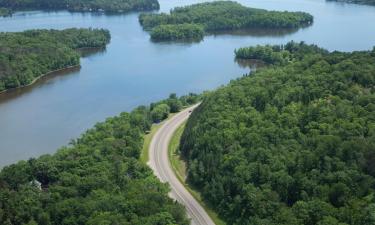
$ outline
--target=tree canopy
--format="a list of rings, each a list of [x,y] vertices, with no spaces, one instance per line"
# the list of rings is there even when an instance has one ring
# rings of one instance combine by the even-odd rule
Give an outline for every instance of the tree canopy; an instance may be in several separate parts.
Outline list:
[[[152,40],[157,41],[165,41],[184,40],[199,41],[203,39],[204,35],[204,29],[202,25],[194,24],[168,24],[166,25],[160,25],[152,29],[151,33],[150,34]]]
[[[152,123],[151,115],[154,107],[168,107],[177,101],[181,107],[194,103],[198,100],[199,96],[192,94],[178,98],[173,94],[167,99],[153,104],[149,107],[141,106],[129,113],[124,112],[117,116],[97,124],[77,139],[72,141],[70,145],[62,148],[52,155],[44,155],[34,160],[34,158],[4,167],[0,173],[0,218],[1,224],[21,225],[26,224],[53,225],[101,225],[112,224],[135,225],[188,225],[189,221],[183,207],[168,197],[169,187],[165,184],[160,183],[146,164],[142,163],[139,158],[143,143],[143,135],[149,130]]]
[[[188,121],[181,140],[181,152],[187,160],[188,168],[188,181],[200,189],[203,196],[229,224],[306,225],[375,225],[375,50],[349,53],[332,52],[302,43],[291,43],[284,46],[265,46],[264,50],[273,54],[287,55],[288,61],[269,61],[271,65],[237,80],[209,94],[192,114]],[[263,54],[250,54],[252,59],[264,59]],[[255,47],[249,52],[262,52],[260,47]]]
[[[27,85],[31,83],[37,78],[47,73],[72,66],[79,65],[80,61],[80,54],[75,50],[82,48],[101,48],[106,46],[110,40],[110,35],[108,30],[98,29],[67,29],[62,31],[56,30],[30,30],[22,32],[12,33],[0,33],[0,91]]]
[[[293,42],[290,42],[285,45],[268,45],[262,46],[260,45],[241,48],[235,50],[235,55],[236,59],[247,60],[260,60],[267,64],[278,65],[285,65],[293,61],[300,60],[307,54],[314,54],[318,53],[325,54],[329,51],[319,48],[318,46],[314,45],[297,44]]]
[[[213,31],[234,30],[250,28],[298,28],[310,25],[313,21],[313,16],[307,13],[301,12],[288,12],[270,11],[245,7],[238,3],[230,1],[213,1],[215,2],[201,3],[183,7],[177,7],[171,10],[170,14],[162,13],[158,14],[154,13],[144,14],[140,15],[139,20],[144,29],[149,30],[158,29],[159,26],[168,25],[176,25],[168,27],[169,28],[175,30],[182,24],[196,24],[203,27],[204,30],[208,32]],[[185,38],[182,34],[180,38]]]
[[[11,10],[6,8],[1,8],[0,6],[0,17],[4,17],[9,16],[13,13],[12,12]]]
[[[159,9],[159,4],[157,0],[0,0],[0,7],[8,8],[13,10],[36,9],[54,10],[59,9],[66,9],[72,11],[94,11],[117,12],[142,11],[155,10]]]

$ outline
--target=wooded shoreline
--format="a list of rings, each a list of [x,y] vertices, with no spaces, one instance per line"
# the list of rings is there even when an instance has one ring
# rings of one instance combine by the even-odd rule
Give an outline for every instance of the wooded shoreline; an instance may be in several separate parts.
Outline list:
[[[62,71],[71,69],[81,67],[80,63],[75,65],[71,66],[55,70],[48,72],[36,78],[30,83],[26,85],[24,85],[17,87],[8,89],[1,91],[0,90],[0,95],[5,94],[5,93],[20,89],[34,85],[36,82],[43,78],[53,74],[53,73],[62,72]]]

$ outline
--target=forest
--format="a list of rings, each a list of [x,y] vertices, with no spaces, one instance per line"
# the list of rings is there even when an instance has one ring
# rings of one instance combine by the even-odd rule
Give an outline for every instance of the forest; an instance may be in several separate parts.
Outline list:
[[[0,33],[0,92],[5,90],[19,87],[31,84],[36,79],[52,71],[62,69],[80,64],[80,54],[75,50],[83,48],[104,48],[109,42],[111,37],[108,30],[98,29],[77,29],[76,28],[63,30],[30,30],[22,32],[10,33],[12,32]]]
[[[165,24],[167,25],[162,25],[158,26],[153,29],[152,30],[150,34],[152,40],[157,41],[167,41],[182,40],[186,40],[199,41],[203,39],[204,35],[204,29],[202,25],[194,24]]]
[[[44,155],[38,158],[34,158],[4,167],[0,173],[0,221],[5,225],[102,225],[111,224],[134,225],[188,225],[189,221],[186,216],[185,208],[168,197],[169,188],[167,184],[162,184],[153,174],[152,170],[138,159],[143,145],[143,136],[150,128],[153,121],[152,116],[158,115],[157,108],[167,107],[168,113],[199,101],[199,95],[191,94],[179,98],[173,93],[168,99],[152,104],[148,107],[141,106],[128,113],[124,112],[118,116],[109,118],[104,122],[98,123],[79,138],[71,141],[70,145],[62,148],[52,155]]]
[[[204,198],[228,224],[245,225],[300,225],[375,225],[375,51],[375,47],[372,51],[342,52],[329,52],[316,46],[291,42],[282,46],[268,46],[247,48],[249,58],[259,59],[268,61],[268,66],[244,76],[208,94],[201,104],[192,114],[188,121],[180,143],[180,150],[188,165],[188,182],[200,190]],[[288,60],[268,60],[265,56],[280,54],[287,56]],[[237,55],[243,55],[242,51],[237,50]]]
[[[98,12],[102,11],[114,13],[118,13],[134,11],[144,11],[155,10],[159,9],[159,4],[157,0],[0,0],[0,7],[8,8],[14,10],[36,9],[43,10],[52,10],[65,9],[71,11],[89,11]]]
[[[158,14],[154,13],[144,13],[139,16],[140,23],[145,30],[151,31],[159,26],[168,24],[172,25],[191,24],[195,24],[203,26],[206,32],[246,29],[253,28],[298,28],[308,26],[313,23],[313,16],[307,13],[301,12],[288,12],[270,11],[245,7],[238,3],[230,1],[214,1],[216,2],[200,3],[182,7],[177,7],[171,10],[170,14],[162,13]],[[178,29],[178,26],[174,26],[173,29]]]

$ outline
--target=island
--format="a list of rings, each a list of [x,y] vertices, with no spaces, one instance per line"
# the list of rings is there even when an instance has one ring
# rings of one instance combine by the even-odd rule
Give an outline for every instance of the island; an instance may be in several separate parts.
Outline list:
[[[189,33],[188,37],[194,36],[196,38],[200,38],[200,32],[195,32],[202,29],[206,32],[225,31],[258,28],[272,29],[291,28],[299,28],[308,26],[313,23],[313,16],[307,13],[301,12],[288,12],[270,11],[246,7],[238,3],[230,1],[216,1],[212,2],[195,4],[183,7],[177,7],[171,10],[170,14],[162,13],[142,13],[139,17],[139,21],[144,29],[152,33],[158,33],[162,30],[166,31],[164,35],[153,36],[153,38],[161,41],[175,39],[185,39],[185,35],[177,35],[183,33]],[[188,26],[187,24],[197,25],[193,28],[185,29]],[[174,25],[166,27],[159,26]],[[183,25],[184,28],[178,28]],[[181,32],[181,29],[185,31]]]
[[[178,98],[175,94],[171,94],[169,98],[152,104],[148,106],[140,106],[130,112],[125,112],[97,124],[77,139],[71,141],[70,145],[62,148],[52,155],[45,155],[6,166],[0,171],[0,220],[2,225],[22,224],[29,225],[81,225],[121,225],[189,225],[190,222],[186,215],[185,208],[168,196],[169,186],[160,182],[146,163],[140,159],[144,143],[144,136],[150,130],[153,119],[165,119],[164,115],[160,108],[166,109],[167,114],[197,101],[197,96],[192,94]]]
[[[158,10],[160,6],[157,0],[10,0],[0,0],[0,7],[7,8],[13,10],[32,10],[36,9],[41,10],[66,10],[80,12],[100,12],[117,13],[121,13],[133,11],[143,11]]]
[[[181,157],[187,161],[187,181],[201,192],[208,205],[212,206],[227,224],[314,225],[342,224],[349,225],[365,225],[374,224],[375,200],[375,125],[374,121],[375,105],[375,50],[348,52],[330,52],[317,46],[292,42],[279,46],[261,46],[245,48],[237,51],[237,55],[244,58],[268,61],[268,66],[239,78],[208,94],[201,104],[191,115],[185,127],[180,144]]]
[[[77,29],[73,28],[64,30],[30,30],[22,32],[10,32],[0,33],[0,92],[11,89],[29,85],[36,81],[39,78],[54,71],[60,70],[71,67],[80,65],[80,53],[76,50],[86,48],[104,48],[109,42],[111,37],[108,30],[100,29]]]

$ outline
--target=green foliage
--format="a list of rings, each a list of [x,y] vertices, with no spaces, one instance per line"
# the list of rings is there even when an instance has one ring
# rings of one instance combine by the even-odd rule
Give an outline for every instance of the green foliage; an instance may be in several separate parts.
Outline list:
[[[0,17],[4,17],[12,15],[12,11],[11,10],[6,8],[1,8],[0,6]]]
[[[155,122],[159,122],[167,118],[169,114],[170,110],[170,107],[166,104],[159,104],[152,109],[151,113],[151,117],[154,123]]]
[[[173,24],[170,24],[166,25],[160,25],[156,27],[153,28],[150,34],[151,35],[151,39],[157,41],[165,41],[182,40],[180,39],[187,40],[196,40],[198,41],[203,39],[204,35],[204,29],[202,25],[192,24],[179,24],[177,25]]]
[[[235,53],[236,59],[254,59],[263,61],[266,63],[270,64],[283,65],[289,62],[289,58],[290,56],[289,51],[278,49],[274,49],[273,46],[268,45],[264,46],[256,45],[258,46],[253,47],[249,47],[237,49],[236,48]]]
[[[300,43],[296,43],[292,41],[285,45],[280,46],[276,45],[273,46],[269,45],[262,46],[260,45],[236,49],[235,54],[236,59],[243,59],[260,60],[268,64],[279,65],[284,65],[294,60],[299,60],[307,54],[315,53],[319,52],[323,54],[328,52],[327,51],[318,47],[314,45],[306,45],[302,42]]]
[[[180,111],[183,105],[188,105],[193,104],[197,102],[197,100],[194,101],[196,102],[188,103],[183,103],[181,99],[178,99],[176,94],[174,93],[172,93],[166,101],[166,102],[170,108],[170,112],[172,113],[176,113]]]
[[[97,124],[76,140],[72,141],[71,146],[61,148],[55,155],[46,155],[4,167],[0,174],[0,218],[1,224],[7,224],[20,225],[24,224],[55,225],[79,225],[83,224],[94,225],[120,224],[129,225],[189,225],[184,208],[168,197],[168,186],[159,182],[150,169],[145,164],[140,162],[139,158],[145,132],[150,129],[151,122],[151,107],[140,106],[130,113],[122,113],[118,116]],[[167,99],[151,105],[158,107],[170,107],[163,102]],[[174,94],[170,99],[178,99]],[[180,98],[185,100],[188,95]]]
[[[202,99],[203,95],[199,95],[192,93],[188,95],[182,96],[179,99],[175,93],[171,93],[168,99],[163,100],[156,103],[152,103],[150,107],[150,112],[151,110],[150,116],[152,121],[156,123],[160,122],[168,117],[169,113],[174,113],[178,112],[183,108],[181,107],[192,105],[196,103]]]
[[[144,29],[149,30],[156,29],[157,31],[174,32],[180,26],[187,26],[185,24],[196,24],[203,27],[204,31],[214,31],[231,30],[251,28],[297,28],[310,25],[313,21],[313,16],[309,14],[301,12],[286,12],[270,11],[245,7],[236,2],[228,1],[214,1],[216,2],[201,3],[183,7],[177,7],[168,14],[163,13],[159,14],[141,14],[139,20]],[[161,25],[175,25],[165,27]],[[180,37],[185,38],[182,34]],[[175,39],[175,35],[172,35]],[[170,35],[165,35],[169,37]]]
[[[330,53],[315,46],[309,46],[302,43],[290,43],[285,46],[266,46],[267,51],[274,53],[284,52],[288,57],[287,63],[266,68],[232,82],[227,86],[209,94],[188,120],[181,142],[181,150],[188,162],[188,181],[201,189],[204,198],[209,201],[229,224],[307,225],[330,224],[370,225],[375,224],[375,116],[375,50],[349,53],[335,52]]]
[[[110,39],[109,31],[101,29],[67,29],[62,31],[54,30],[32,30],[16,33],[0,33],[0,91],[27,85],[31,83],[37,78],[49,72],[65,68],[72,66],[79,65],[80,60],[80,56],[76,49],[93,47],[94,48],[104,47],[109,43]]]
[[[66,9],[72,11],[94,11],[117,12],[142,11],[151,10],[155,10],[159,9],[159,4],[157,0],[0,0],[0,6],[3,7],[15,10],[26,9]]]

